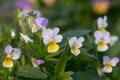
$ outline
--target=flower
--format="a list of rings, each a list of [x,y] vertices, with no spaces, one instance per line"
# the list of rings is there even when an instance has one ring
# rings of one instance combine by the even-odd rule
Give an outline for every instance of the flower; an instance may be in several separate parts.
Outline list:
[[[28,37],[27,35],[20,33],[21,37],[25,40],[26,43],[28,43],[28,41],[33,43],[33,40]]]
[[[103,59],[103,65],[105,65],[103,69],[101,70],[106,73],[111,73],[112,71],[112,67],[115,67],[119,61],[119,58],[117,57],[115,57],[111,59],[107,56],[104,56]]]
[[[69,40],[69,44],[71,49],[71,53],[72,53],[76,56],[80,54],[80,52],[79,47],[80,49],[83,45],[81,44],[84,42],[84,38],[83,37],[79,37],[77,40],[77,37],[73,37]]]
[[[106,45],[110,43],[110,33],[109,32],[105,32],[103,33],[100,31],[95,31],[94,35],[95,39],[95,43],[98,44],[98,48],[97,46],[98,51],[102,52],[107,50],[108,49],[108,45]]]
[[[15,36],[16,36],[14,31],[11,31],[11,36],[13,40]]]
[[[97,24],[98,22],[97,26],[98,24],[98,29],[102,32],[106,32],[106,29],[104,29],[108,26],[107,21],[107,16],[104,16],[104,18],[100,17],[97,19]]]
[[[118,37],[116,36],[110,36],[110,44],[109,42],[110,46],[112,46],[118,41]]]
[[[44,44],[48,44],[48,48],[47,51],[51,53],[56,52],[59,50],[59,45],[56,43],[60,43],[62,41],[63,37],[63,36],[58,34],[59,32],[59,28],[50,29],[46,29],[44,28],[42,33],[43,39]]]
[[[7,55],[6,59],[3,61],[3,66],[7,68],[12,67],[13,67],[13,63],[12,59],[15,60],[19,59],[21,51],[21,49],[19,48],[12,48],[11,45],[7,45],[5,48],[5,51]]]
[[[111,0],[92,0],[92,4],[94,12],[98,14],[103,14],[107,13],[108,9],[109,9],[110,1]]]
[[[33,58],[31,60],[34,67],[37,68],[40,66],[38,65],[44,64],[44,60],[37,60]]]

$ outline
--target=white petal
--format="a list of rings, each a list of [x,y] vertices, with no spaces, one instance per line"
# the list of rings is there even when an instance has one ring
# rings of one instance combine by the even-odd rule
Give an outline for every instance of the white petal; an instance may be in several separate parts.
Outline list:
[[[14,60],[15,60],[19,59],[21,51],[21,49],[17,49],[12,53],[12,57],[10,57]]]
[[[100,16],[97,20],[98,26],[100,28],[104,26],[102,26],[103,20]]]
[[[106,73],[111,73],[112,71],[112,67],[110,68],[108,68],[105,66],[102,71]]]
[[[11,45],[7,45],[5,48],[5,51],[7,54],[12,52],[12,46]]]
[[[54,28],[53,31],[53,35],[57,35],[59,32],[60,31],[59,28]]]
[[[103,41],[106,43],[110,43],[110,33],[108,32],[104,32],[103,35]]]
[[[98,39],[101,39],[103,34],[102,33],[101,31],[95,31],[94,33],[94,37]]]
[[[97,51],[103,52],[107,50],[108,48],[108,47],[105,43],[105,45],[101,47],[99,44],[97,48],[99,50]]]
[[[77,37],[72,37],[69,41],[69,45],[72,46],[74,42],[78,41],[77,40]]]
[[[119,61],[119,58],[118,57],[114,57],[114,59],[113,57],[111,61],[110,61],[112,66],[114,66],[112,67],[116,66]]]
[[[85,41],[84,37],[80,37],[79,36],[78,41],[82,43],[83,42]]]
[[[104,65],[108,63],[110,60],[111,59],[107,56],[104,56],[103,59],[103,63]]]
[[[110,45],[112,46],[118,41],[118,37],[116,36],[110,36]]]
[[[21,37],[25,40],[26,43],[28,43],[28,41],[32,42],[34,41],[27,36],[27,35],[20,33]]]
[[[107,16],[104,16],[103,25],[105,27],[109,26],[108,25],[107,20]]]
[[[48,44],[50,41],[50,37],[48,36],[44,37],[43,36],[43,40],[44,44]]]
[[[81,42],[77,41],[76,40],[75,45],[77,48],[81,48],[83,46]]]
[[[53,36],[53,32],[52,29],[48,29],[44,28],[42,32],[42,35],[43,37],[46,36],[52,37]]]
[[[41,12],[37,10],[35,10],[33,11],[36,16],[35,15],[36,18],[41,17]]]
[[[72,53],[76,56],[78,56],[80,53],[80,51],[77,47],[76,50],[73,50],[71,47],[71,53]]]
[[[62,41],[63,37],[62,35],[56,35],[54,38],[55,42],[58,43]]]

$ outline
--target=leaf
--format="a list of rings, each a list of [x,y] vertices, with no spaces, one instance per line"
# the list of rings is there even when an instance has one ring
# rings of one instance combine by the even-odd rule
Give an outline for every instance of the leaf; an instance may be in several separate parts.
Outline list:
[[[69,31],[62,34],[63,36],[63,40],[60,45],[62,47],[63,47],[65,43],[67,38],[70,38],[76,36],[74,37],[79,37],[89,33],[90,32],[92,31],[89,30],[72,30],[74,31]]]
[[[33,78],[38,78],[43,79],[47,78],[47,75],[39,70],[39,69],[33,67],[29,65],[23,65],[25,66],[21,66],[18,71],[17,74],[19,76]]]
[[[71,71],[66,71],[68,72],[64,72],[62,76],[62,77],[67,78],[68,78],[74,73]]]

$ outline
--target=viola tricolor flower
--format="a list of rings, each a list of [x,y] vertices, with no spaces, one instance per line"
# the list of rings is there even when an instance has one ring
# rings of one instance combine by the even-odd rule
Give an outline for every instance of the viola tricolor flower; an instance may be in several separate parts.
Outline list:
[[[19,48],[13,48],[9,45],[7,45],[5,49],[5,52],[7,55],[6,59],[3,61],[3,66],[7,68],[12,67],[13,67],[13,63],[12,59],[15,60],[19,59],[21,51],[21,49]]]
[[[103,33],[100,31],[95,31],[94,35],[95,39],[95,43],[99,46],[97,47],[98,51],[102,52],[107,50],[108,49],[108,45],[106,45],[110,43],[110,33],[109,32],[105,32]]]
[[[97,19],[97,24],[98,22],[97,26],[98,24],[98,29],[102,32],[106,32],[106,29],[105,29],[108,25],[107,20],[107,16],[104,16],[104,18],[100,17]]]
[[[44,64],[44,60],[37,59],[37,60],[33,58],[31,60],[34,67],[37,68],[40,66],[38,65]]]
[[[118,41],[118,37],[116,36],[110,36],[110,44],[109,42],[110,46],[112,46]]]
[[[69,44],[71,49],[71,53],[72,53],[76,56],[80,54],[80,52],[79,47],[80,49],[83,45],[81,44],[84,42],[84,38],[83,37],[79,37],[77,40],[77,37],[73,37],[69,40]]]
[[[115,67],[119,61],[119,58],[117,57],[115,57],[111,59],[107,56],[104,56],[103,59],[103,64],[105,65],[102,71],[106,73],[111,73],[112,71],[112,67]]]
[[[63,37],[63,36],[58,34],[59,32],[59,28],[55,28],[53,29],[43,29],[42,36],[43,36],[43,40],[44,44],[48,44],[48,50],[47,48],[48,52],[52,53],[55,52],[57,52],[59,49],[59,45],[56,43],[60,43],[62,41]]]
[[[28,43],[28,41],[33,43],[33,40],[28,37],[27,35],[20,33],[21,37],[25,40],[26,43]]]

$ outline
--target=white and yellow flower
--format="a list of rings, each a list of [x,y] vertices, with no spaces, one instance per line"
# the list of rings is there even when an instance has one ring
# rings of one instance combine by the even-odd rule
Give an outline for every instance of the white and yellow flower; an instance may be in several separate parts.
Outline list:
[[[13,63],[12,59],[15,60],[19,59],[21,51],[21,49],[19,48],[15,49],[17,48],[13,48],[9,45],[7,45],[5,49],[5,54],[6,52],[7,56],[3,62],[3,66],[7,68],[12,67],[13,67]]]
[[[110,44],[109,42],[110,46],[112,46],[118,41],[118,37],[116,36],[110,36]]]
[[[119,58],[117,57],[115,57],[111,59],[107,56],[104,56],[103,59],[103,64],[105,65],[103,69],[101,70],[106,73],[111,73],[112,71],[112,67],[115,67],[119,61]]]
[[[25,40],[26,43],[28,43],[28,41],[33,43],[33,40],[28,37],[27,35],[20,33],[21,37]]]
[[[43,29],[42,36],[43,36],[43,40],[44,44],[48,44],[48,48],[47,51],[51,53],[56,52],[59,50],[59,45],[56,43],[60,43],[62,41],[63,37],[63,36],[58,34],[59,32],[59,28],[55,28],[53,29]]]
[[[108,25],[107,20],[107,16],[104,16],[104,18],[100,17],[97,19],[97,21],[98,29],[102,32],[106,32],[106,29],[105,29]]]
[[[84,38],[83,37],[79,37],[77,40],[77,37],[73,37],[69,40],[69,44],[71,49],[71,53],[72,53],[76,56],[80,54],[80,52],[79,47],[80,49],[83,45],[81,44],[84,42]]]
[[[105,32],[103,33],[100,31],[95,31],[94,35],[95,39],[95,43],[99,46],[97,47],[98,51],[102,52],[107,50],[108,49],[108,45],[106,45],[110,43],[110,33],[109,32]]]

